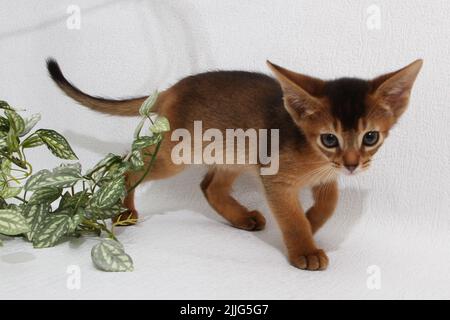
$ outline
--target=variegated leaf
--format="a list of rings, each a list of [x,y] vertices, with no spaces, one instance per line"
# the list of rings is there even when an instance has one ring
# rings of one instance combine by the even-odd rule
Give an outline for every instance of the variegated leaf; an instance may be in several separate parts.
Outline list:
[[[147,98],[141,106],[139,110],[140,115],[145,116],[149,116],[151,110],[157,100],[159,94],[156,90],[154,93]]]
[[[16,112],[11,110],[6,110],[5,113],[8,119],[11,126],[16,134],[19,135],[24,131],[25,127],[25,122],[23,118]]]
[[[7,235],[18,235],[29,231],[30,227],[26,220],[18,210],[12,209],[0,209],[0,233]]]
[[[30,231],[25,234],[28,241],[32,241],[35,234],[39,226],[48,214],[49,214],[51,207],[47,204],[29,205],[28,203],[23,210],[23,215],[30,227]]]
[[[39,226],[33,238],[33,247],[37,248],[53,247],[68,231],[70,223],[70,217],[66,215],[58,214],[54,214],[56,215],[51,215],[45,218],[43,222]]]
[[[138,138],[142,129],[144,124],[145,124],[146,118],[142,118],[135,129],[133,137],[134,137],[134,139]]]
[[[30,176],[27,180],[24,187],[25,190],[35,190],[38,183],[43,177],[48,175],[52,173],[48,170],[44,169],[45,170],[41,170]]]
[[[25,148],[32,148],[43,145],[44,143],[42,139],[37,135],[35,135],[33,134],[26,138],[22,143],[22,147]]]
[[[68,230],[68,233],[72,233],[75,232],[79,224],[81,223],[85,216],[85,212],[84,209],[80,208],[77,211],[77,213],[71,217]]]
[[[75,160],[78,159],[66,139],[61,135],[54,130],[46,129],[41,129],[35,132],[40,137],[51,152],[56,156],[63,159]]]
[[[0,209],[3,209],[7,207],[7,203],[1,196],[0,198]]]
[[[114,240],[110,239],[105,239],[96,245],[92,248],[91,255],[93,262],[97,268],[104,271],[119,272],[125,272],[133,270],[133,262],[130,256],[127,254],[125,252],[122,245],[118,242]]]
[[[98,191],[94,193],[92,198],[92,202],[95,207],[102,208],[106,208],[115,205],[118,201],[126,192],[125,187],[125,180],[123,176],[120,176],[102,186]]]
[[[62,189],[55,187],[42,187],[34,191],[28,203],[31,205],[42,203],[50,204],[61,196]]]
[[[11,107],[6,101],[0,100],[0,109],[9,110],[13,110],[15,109]]]
[[[158,143],[162,138],[161,135],[157,134],[152,135],[154,136],[143,136],[138,138],[133,142],[132,149],[135,150],[140,150],[142,149]]]
[[[170,126],[169,122],[167,118],[163,116],[158,116],[155,121],[153,125],[150,128],[151,132],[155,133],[159,133],[166,132],[170,130]]]
[[[0,197],[4,198],[2,199],[7,199],[12,198],[18,195],[19,195],[22,190],[22,187],[12,187],[6,186],[1,190],[0,191]]]
[[[0,138],[0,150],[5,149],[8,147],[7,141],[5,136],[4,138]]]
[[[11,164],[12,164],[10,160],[5,158],[3,160],[2,158],[0,169],[3,174],[10,175],[11,169]]]
[[[33,114],[32,116],[26,119],[25,118],[25,123],[24,128],[20,135],[21,136],[23,136],[29,133],[33,128],[41,119],[41,115],[39,114]]]
[[[103,209],[93,206],[87,206],[86,209],[86,213],[85,213],[87,218],[97,220],[103,220],[113,218],[127,210],[127,209],[118,203],[113,206],[108,207]]]
[[[6,141],[7,147],[10,152],[14,152],[18,150],[19,148],[19,139],[15,130],[13,127],[10,127],[10,129],[6,137]]]
[[[134,150],[130,158],[130,161],[132,165],[132,169],[134,170],[138,170],[143,168],[142,167],[144,166],[144,163],[141,152],[140,150]]]
[[[42,175],[42,177],[31,186],[28,186],[28,190],[33,191],[38,189],[42,187],[52,187],[63,188],[73,186],[77,182],[84,179],[80,175],[76,174],[74,176],[73,172],[65,171],[59,171],[55,173],[53,172],[46,174]]]
[[[85,175],[87,176],[91,175],[94,171],[98,172],[97,170],[102,167],[107,168],[112,165],[121,161],[121,157],[120,156],[110,153],[101,160],[91,169],[87,171]]]
[[[67,175],[65,174],[69,174],[75,176],[81,177],[81,164],[79,163],[73,163],[69,164],[62,164],[59,166],[53,169],[52,172],[57,175],[62,174]]]
[[[61,199],[58,209],[59,210],[70,208],[74,209],[76,206],[80,207],[84,207],[87,203],[90,198],[90,193],[84,192],[85,191],[76,192],[73,196],[68,193],[64,194],[62,198]]]

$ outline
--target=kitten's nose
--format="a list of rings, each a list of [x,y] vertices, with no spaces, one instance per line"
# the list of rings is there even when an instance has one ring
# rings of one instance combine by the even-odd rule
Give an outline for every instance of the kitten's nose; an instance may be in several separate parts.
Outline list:
[[[353,173],[357,167],[357,165],[344,165],[347,170],[351,173]]]

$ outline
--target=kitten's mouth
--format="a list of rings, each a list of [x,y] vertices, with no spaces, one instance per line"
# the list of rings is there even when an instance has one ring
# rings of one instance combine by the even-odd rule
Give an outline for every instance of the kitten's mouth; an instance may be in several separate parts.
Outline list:
[[[358,168],[356,168],[352,171],[346,168],[344,168],[343,170],[342,168],[342,173],[343,171],[344,175],[349,176],[356,176],[361,170]]]
[[[331,165],[335,170],[338,173],[342,173],[347,176],[355,176],[363,171],[367,170],[367,169],[370,165],[370,161],[367,162],[362,164],[354,165],[343,165],[332,160]]]

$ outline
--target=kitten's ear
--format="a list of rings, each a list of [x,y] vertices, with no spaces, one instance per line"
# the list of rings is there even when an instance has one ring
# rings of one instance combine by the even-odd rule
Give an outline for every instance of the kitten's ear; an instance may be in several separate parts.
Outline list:
[[[406,110],[413,85],[424,61],[420,59],[397,71],[380,76],[371,81],[375,89],[374,95],[376,99],[380,101],[380,105],[388,109],[397,119]]]
[[[323,107],[320,101],[315,96],[322,90],[325,83],[324,81],[317,79],[291,71],[274,64],[267,60],[267,64],[277,79],[281,86],[283,91],[283,96],[287,110],[294,119],[296,121],[300,121],[317,112]]]

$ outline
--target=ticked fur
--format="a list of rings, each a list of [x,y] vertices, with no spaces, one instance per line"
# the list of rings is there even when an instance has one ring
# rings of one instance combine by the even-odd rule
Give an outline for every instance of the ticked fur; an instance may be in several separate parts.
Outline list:
[[[172,130],[183,128],[193,131],[194,121],[201,120],[205,129],[214,128],[224,131],[228,128],[279,129],[279,172],[275,175],[261,177],[268,203],[282,231],[290,262],[298,268],[312,270],[324,270],[329,263],[325,253],[316,246],[312,235],[327,221],[335,209],[338,198],[337,176],[342,172],[357,172],[368,168],[372,157],[385,140],[390,129],[406,109],[413,84],[422,65],[422,60],[417,60],[403,69],[369,80],[346,78],[329,81],[322,80],[294,72],[268,62],[275,78],[263,74],[240,71],[223,71],[209,72],[186,77],[160,94],[154,110],[169,119]],[[265,220],[261,212],[248,210],[230,195],[233,182],[244,171],[253,170],[263,164],[250,165],[215,165],[210,167],[200,187],[211,206],[234,226],[246,230],[259,230],[265,227]],[[54,60],[48,60],[48,69],[52,78],[65,93],[82,104],[94,110],[105,113],[124,116],[138,115],[138,110],[145,97],[123,100],[110,100],[87,95],[67,81]],[[175,144],[170,138],[171,132],[167,132],[156,161],[147,180],[163,179],[184,171],[185,165],[175,165],[171,159],[171,151]],[[306,187],[312,188],[315,203],[305,214],[298,198],[299,189]],[[125,204],[130,210],[130,214],[137,217],[132,191],[125,200]],[[127,174],[127,182],[131,185],[140,178],[141,174]]]

